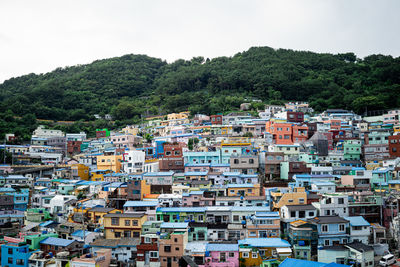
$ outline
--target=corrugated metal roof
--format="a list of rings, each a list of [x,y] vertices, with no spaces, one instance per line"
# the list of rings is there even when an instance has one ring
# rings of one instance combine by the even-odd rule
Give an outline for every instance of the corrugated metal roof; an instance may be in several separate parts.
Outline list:
[[[74,242],[76,241],[74,240],[70,240],[58,238],[52,237],[48,237],[40,242],[40,244],[52,245],[57,246],[65,247],[68,246]]]

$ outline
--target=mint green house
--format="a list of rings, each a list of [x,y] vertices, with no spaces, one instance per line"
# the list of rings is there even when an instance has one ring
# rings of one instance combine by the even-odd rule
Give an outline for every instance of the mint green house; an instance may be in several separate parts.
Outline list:
[[[302,161],[306,163],[307,164],[315,164],[319,163],[319,159],[318,155],[312,152],[310,153],[300,153],[299,156],[299,161]]]
[[[24,237],[24,241],[29,245],[29,249],[31,250],[35,250],[40,249],[40,242],[45,239],[49,237],[58,237],[58,235],[54,233],[49,233],[47,234],[29,235]]]
[[[33,209],[28,209],[25,213],[25,215],[26,221],[33,222],[43,222],[51,219],[52,217],[48,211],[44,208],[31,208]]]
[[[59,193],[63,195],[67,195],[74,191],[75,187],[75,185],[71,184],[59,184],[57,189]]]
[[[204,207],[159,207],[161,208],[157,208],[156,213],[157,219],[158,221],[169,222],[189,222],[193,221],[198,222],[204,222],[205,218],[205,214],[206,208]]]
[[[190,223],[190,229],[188,238],[189,242],[196,241],[206,241],[207,239],[207,225],[204,223],[199,223],[195,222],[197,223]]]
[[[378,168],[374,170],[373,169],[372,174],[371,185],[373,189],[383,189],[388,187],[388,182],[392,180],[392,172],[387,168]]]
[[[360,140],[345,140],[343,145],[344,153],[344,160],[360,160],[361,156],[361,147],[362,145]]]
[[[388,144],[388,137],[392,135],[390,133],[388,130],[384,129],[375,129],[368,133],[368,144],[372,145],[375,144]]]
[[[282,161],[284,162],[280,162],[280,178],[282,179],[286,179],[286,180],[288,179],[289,169],[289,162],[287,161]]]

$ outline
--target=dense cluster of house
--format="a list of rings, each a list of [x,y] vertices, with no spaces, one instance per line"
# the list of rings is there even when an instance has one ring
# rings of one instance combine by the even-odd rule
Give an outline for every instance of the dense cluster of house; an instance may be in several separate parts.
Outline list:
[[[307,103],[288,103],[284,106],[267,106],[255,116],[245,112],[208,116],[199,114],[190,119],[188,111],[148,118],[144,124],[127,126],[119,131],[97,129],[95,138],[87,138],[86,133],[72,134],[39,126],[34,132],[30,145],[12,145],[13,134],[7,135],[9,143],[0,146],[12,155],[12,165],[0,165],[0,222],[1,266],[122,266],[207,266],[220,267],[293,265],[316,261],[334,266],[351,265],[374,266],[377,257],[396,251],[400,236],[399,204],[400,136],[399,110],[390,111],[385,115],[364,118],[347,110],[328,110],[320,114],[313,114]]]

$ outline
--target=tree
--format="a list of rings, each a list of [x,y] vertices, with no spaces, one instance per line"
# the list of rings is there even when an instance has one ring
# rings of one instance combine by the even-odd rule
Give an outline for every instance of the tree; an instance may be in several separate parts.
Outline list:
[[[192,151],[194,146],[194,142],[192,138],[191,137],[188,141],[188,148],[191,152]]]

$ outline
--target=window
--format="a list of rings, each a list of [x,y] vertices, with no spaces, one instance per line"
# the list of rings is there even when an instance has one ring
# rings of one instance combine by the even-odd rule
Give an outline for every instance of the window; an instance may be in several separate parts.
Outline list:
[[[340,224],[339,227],[339,231],[340,231],[344,232],[345,230],[345,225],[344,224]]]
[[[138,226],[138,220],[132,220],[132,226]]]
[[[220,255],[220,261],[222,262],[226,261],[226,253],[225,252],[221,252]]]
[[[329,246],[330,244],[330,240],[325,240],[324,243],[325,246]]]
[[[254,164],[254,159],[249,159],[249,163],[252,164]]]
[[[158,258],[158,251],[150,251],[149,254],[150,254],[150,258]]]
[[[249,258],[249,253],[247,252],[242,252],[242,258]]]
[[[289,203],[293,203],[294,202],[293,199],[289,199],[288,202]]]
[[[132,237],[140,237],[140,232],[132,232]]]
[[[171,246],[164,246],[164,252],[171,252]]]
[[[121,236],[121,232],[115,232],[114,234],[116,238],[120,238]]]
[[[234,215],[233,217],[233,221],[237,221],[235,222],[239,221],[239,215]]]
[[[304,198],[299,198],[299,203],[302,204],[304,203]]]
[[[321,228],[322,230],[320,231],[324,232],[328,232],[328,225],[325,224],[321,226]]]
[[[111,225],[119,225],[119,218],[111,218]]]
[[[343,198],[339,198],[338,201],[339,204],[344,204],[344,199]]]
[[[235,257],[235,253],[233,252],[229,252],[229,257],[231,258]]]
[[[145,243],[151,243],[151,238],[147,237],[145,237]]]
[[[314,212],[312,211],[311,211],[307,214],[311,217],[312,216],[314,216]]]
[[[175,250],[178,251],[179,251],[179,247],[176,247]]]
[[[257,252],[252,252],[252,258],[258,258],[258,256]]]
[[[11,255],[13,254],[13,249],[12,248],[8,248],[8,254]]]
[[[305,211],[299,211],[299,218],[305,218]]]
[[[291,217],[296,217],[296,212],[295,211],[291,211],[290,216]]]
[[[130,226],[130,220],[125,220],[125,226]]]

